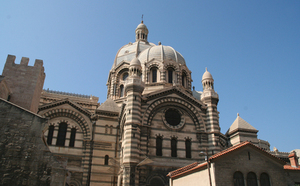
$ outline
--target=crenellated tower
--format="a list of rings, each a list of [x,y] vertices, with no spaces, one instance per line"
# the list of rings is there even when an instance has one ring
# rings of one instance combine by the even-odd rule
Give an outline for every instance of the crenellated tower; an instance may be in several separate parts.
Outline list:
[[[8,55],[2,74],[11,92],[9,99],[9,101],[27,109],[37,114],[41,94],[44,83],[45,77],[44,69],[42,60],[35,60],[34,66],[28,66],[29,58],[25,57],[22,57],[20,64],[16,64],[15,61],[16,57],[12,55]]]
[[[129,72],[129,76],[125,83],[125,96],[127,97],[127,101],[125,110],[126,114],[126,120],[124,124],[122,142],[122,147],[123,151],[122,156],[123,168],[123,186],[132,186],[138,184],[138,174],[136,174],[136,167],[140,160],[139,155],[140,157],[139,150],[140,138],[141,116],[141,96],[145,86],[141,78],[141,72],[142,68],[140,62],[136,57],[130,62]]]
[[[208,151],[209,155],[216,153],[220,151],[219,142],[220,127],[219,124],[219,113],[217,109],[217,105],[219,100],[219,97],[217,93],[214,89],[214,80],[210,72],[208,72],[206,67],[206,70],[202,77],[203,92],[201,96],[201,101],[207,105],[206,118],[206,122],[208,137]]]

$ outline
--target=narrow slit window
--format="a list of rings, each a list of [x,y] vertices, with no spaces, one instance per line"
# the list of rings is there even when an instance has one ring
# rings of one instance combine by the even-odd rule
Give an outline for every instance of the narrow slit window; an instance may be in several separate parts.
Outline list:
[[[152,70],[152,83],[158,82],[157,81],[157,70],[158,69],[154,68]]]
[[[171,157],[177,157],[177,139],[176,138],[172,138],[171,141]]]
[[[160,136],[156,138],[156,155],[158,156],[162,156],[162,136],[161,138]]]
[[[71,131],[70,139],[69,143],[69,147],[74,147],[76,135],[76,128],[72,128]]]
[[[173,83],[173,71],[174,70],[170,69],[168,71],[168,83]]]
[[[182,75],[182,86],[185,87],[186,87],[186,74],[184,72]]]
[[[54,126],[52,124],[50,127],[49,125],[47,140],[47,144],[50,145],[52,144],[53,134],[54,130]]]
[[[59,146],[65,146],[65,142],[67,130],[67,123],[60,123],[59,126],[59,130],[58,132],[56,145]]]
[[[122,84],[120,87],[120,97],[123,97],[124,95],[124,86]]]
[[[191,158],[191,140],[187,139],[185,142],[186,154],[186,158]]]
[[[105,159],[104,164],[107,165],[108,165],[109,160],[109,156],[107,155],[105,155]]]

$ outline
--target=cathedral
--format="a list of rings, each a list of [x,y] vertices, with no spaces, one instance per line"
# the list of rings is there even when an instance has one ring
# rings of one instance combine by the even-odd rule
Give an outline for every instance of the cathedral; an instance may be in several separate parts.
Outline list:
[[[20,65],[15,63],[15,56],[9,55],[0,78],[0,91],[1,102],[6,105],[16,106],[24,112],[46,119],[45,126],[41,132],[44,143],[54,157],[64,161],[65,178],[64,182],[70,186],[83,186],[87,185],[96,186],[165,186],[169,185],[168,173],[195,162],[204,162],[207,157],[211,157],[231,147],[247,141],[259,148],[270,153],[270,144],[266,141],[257,138],[258,130],[242,119],[239,115],[225,134],[221,133],[220,129],[218,105],[219,97],[214,88],[214,80],[212,74],[206,69],[203,73],[202,80],[203,90],[197,92],[192,86],[191,71],[188,67],[188,63],[180,53],[170,46],[165,46],[160,43],[154,44],[148,41],[149,30],[143,21],[135,28],[135,41],[122,46],[117,52],[108,75],[107,86],[107,100],[100,105],[98,97],[42,89],[45,77],[42,60],[37,60],[33,67],[28,66],[28,58],[22,58]],[[277,152],[277,156],[283,161],[287,161],[289,154]]]

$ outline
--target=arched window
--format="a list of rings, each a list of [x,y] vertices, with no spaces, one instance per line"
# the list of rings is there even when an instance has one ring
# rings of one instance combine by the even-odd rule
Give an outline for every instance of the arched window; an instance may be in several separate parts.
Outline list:
[[[105,125],[105,134],[109,133],[108,132],[108,125]]]
[[[247,175],[247,186],[258,186],[256,174],[252,172],[249,172]]]
[[[129,74],[126,72],[123,74],[123,80],[124,82],[127,78]]]
[[[173,83],[173,69],[172,68],[168,68],[167,72],[168,70],[168,83]]]
[[[187,77],[185,73],[182,73],[182,86],[185,87],[186,87],[187,82],[186,81],[186,77]]]
[[[233,178],[234,186],[244,186],[244,178],[242,173],[238,171],[234,173]]]
[[[105,158],[104,165],[108,165],[109,160],[109,156],[107,155],[105,155]]]
[[[162,179],[157,177],[155,177],[150,180],[150,184],[148,185],[153,186],[165,186],[165,185]]]
[[[191,140],[189,139],[188,138],[185,142],[186,154],[186,158],[191,158]]]
[[[124,95],[124,86],[122,84],[120,87],[120,97],[123,97]]]
[[[177,157],[177,139],[176,138],[172,138],[171,141],[171,157]]]
[[[113,126],[110,126],[110,134],[112,134],[113,130]]]
[[[47,144],[49,145],[53,144],[52,143],[54,128],[54,127],[52,124],[51,127],[50,125],[48,129]]]
[[[156,139],[156,155],[158,156],[162,156],[162,137],[160,136],[159,135]]]
[[[76,134],[76,128],[72,128],[71,131],[70,139],[69,143],[69,147],[74,147]]]
[[[59,146],[65,146],[65,142],[67,129],[67,123],[60,123],[59,126],[59,130],[58,132],[56,145]]]
[[[269,177],[267,173],[262,173],[260,176],[260,186],[270,186],[270,181]]]
[[[153,83],[157,82],[157,69],[158,68],[154,67],[152,68],[151,69],[151,82]]]

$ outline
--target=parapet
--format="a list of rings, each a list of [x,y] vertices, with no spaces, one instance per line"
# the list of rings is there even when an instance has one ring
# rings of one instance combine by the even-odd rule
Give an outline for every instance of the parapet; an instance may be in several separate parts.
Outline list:
[[[12,55],[8,55],[7,58],[5,66],[9,66],[7,65],[14,66],[19,64],[17,64],[15,62],[16,56]],[[39,68],[43,68],[43,61],[44,60],[36,59],[34,65],[34,67]],[[21,61],[19,65],[25,66],[28,66],[29,62],[29,58],[25,57],[22,57]]]
[[[5,80],[8,86],[12,93],[9,101],[20,106],[35,113],[38,111],[38,107],[41,94],[44,83],[45,77],[44,69],[42,60],[35,60],[34,66],[29,66],[29,58],[25,57],[22,57],[20,64],[16,64],[15,61],[16,57],[13,55],[8,55],[3,71],[2,75],[5,76]]]

